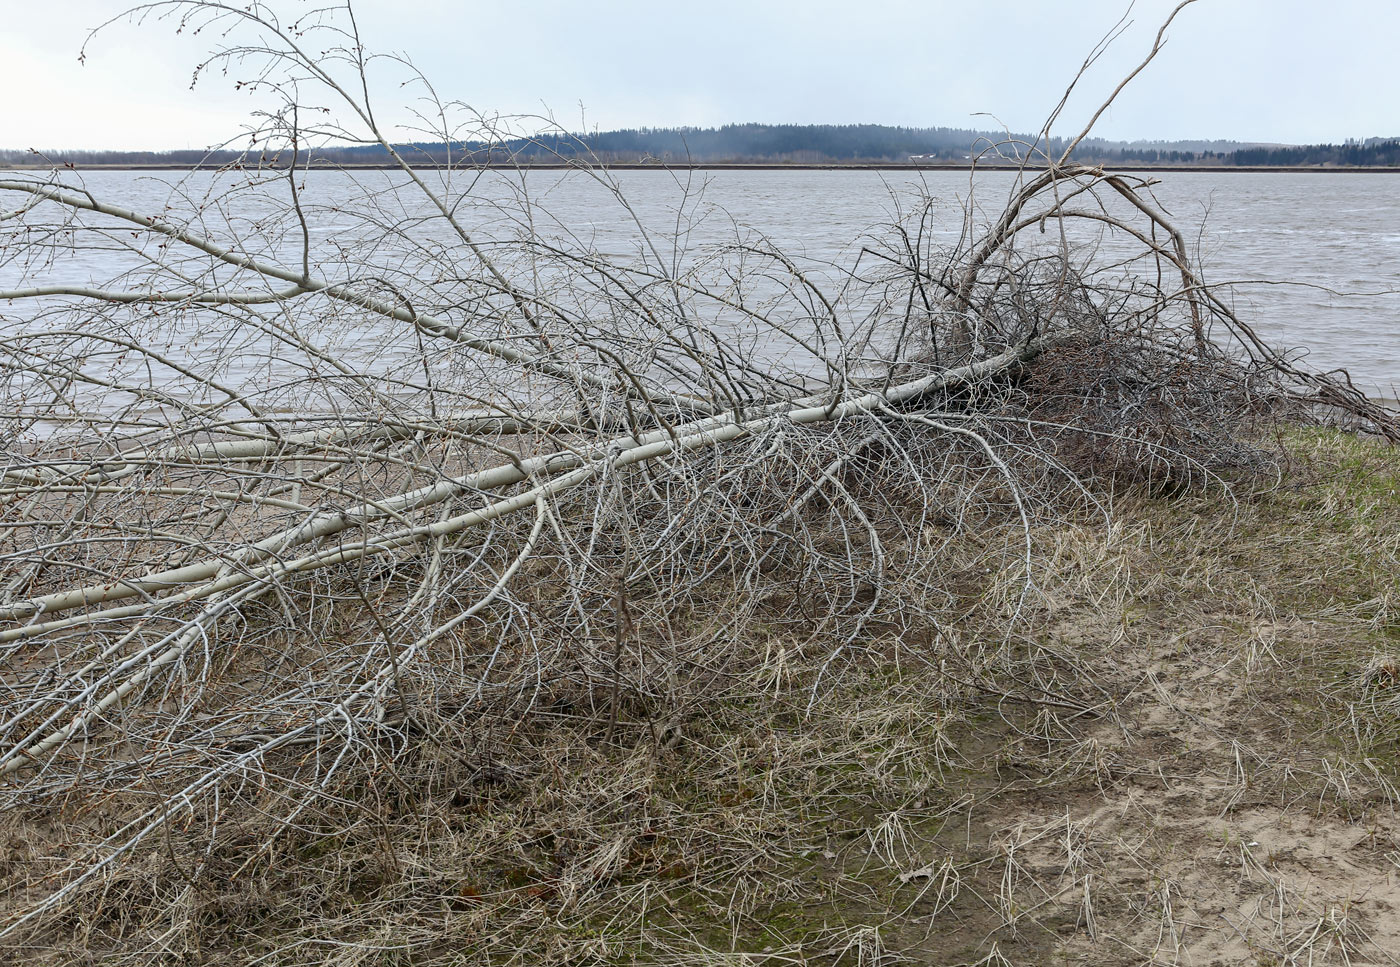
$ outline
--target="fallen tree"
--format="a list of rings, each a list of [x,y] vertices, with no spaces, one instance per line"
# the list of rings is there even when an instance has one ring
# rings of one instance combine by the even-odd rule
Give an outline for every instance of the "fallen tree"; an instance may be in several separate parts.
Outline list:
[[[386,771],[408,743],[460,744],[460,730],[483,716],[524,718],[558,694],[584,694],[603,712],[609,743],[630,696],[660,719],[678,694],[703,695],[707,669],[723,668],[747,614],[776,598],[806,615],[834,670],[872,628],[939,620],[931,599],[957,607],[972,542],[1012,532],[1019,551],[978,562],[1017,590],[1001,601],[1008,629],[1041,580],[1038,527],[1107,510],[1116,488],[1221,488],[1272,473],[1275,455],[1260,430],[1269,420],[1340,417],[1397,442],[1400,419],[1338,378],[1300,371],[1260,339],[1194,265],[1182,233],[1150,196],[1150,181],[1068,161],[1077,139],[1016,177],[1002,211],[979,227],[969,200],[963,238],[948,248],[928,241],[938,205],[928,198],[838,277],[822,276],[767,241],[739,234],[722,250],[690,253],[684,226],[661,236],[637,216],[605,167],[577,166],[633,222],[633,252],[619,257],[550,222],[527,182],[448,163],[426,172],[399,155],[375,119],[367,55],[347,10],[285,25],[269,10],[186,0],[136,8],[240,39],[216,59],[240,64],[263,86],[297,95],[263,120],[256,139],[282,151],[172,183],[157,210],[110,203],[70,170],[0,177],[0,269],[17,282],[1,291],[4,419],[0,712],[0,810],[74,801],[125,803],[103,835],[63,858],[0,934],[51,930],[111,874],[182,824],[199,826],[212,850],[229,803],[259,798],[273,818],[255,853],[354,777]],[[297,160],[311,140],[380,144],[401,166],[396,175],[336,179]],[[105,285],[53,283],[51,266],[99,250],[120,253],[121,267]],[[338,105],[317,127],[302,122],[311,87]],[[699,622],[717,582],[733,590],[723,621]],[[679,221],[698,216],[701,198],[680,188]]]

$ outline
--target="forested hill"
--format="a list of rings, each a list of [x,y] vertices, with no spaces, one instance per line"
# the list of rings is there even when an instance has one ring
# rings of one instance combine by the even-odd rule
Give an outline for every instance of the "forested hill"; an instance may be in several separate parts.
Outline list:
[[[672,164],[743,163],[928,163],[1016,161],[1025,154],[1034,136],[942,127],[920,128],[877,125],[770,125],[751,123],[709,128],[640,128],[581,134],[546,134],[534,137],[399,145],[400,152],[410,160],[424,162],[452,160],[504,163],[538,163],[585,160],[613,163],[658,161]],[[1225,141],[1132,142],[1086,141],[1073,154],[1077,161],[1138,164],[1274,166],[1400,166],[1400,139],[1373,138],[1364,142],[1303,146],[1247,144]],[[167,165],[224,164],[248,159],[244,152],[191,150],[161,152],[0,150],[0,164],[62,163],[128,165],[160,164]],[[317,147],[311,157],[324,164],[383,164],[392,161],[383,146]],[[277,152],[264,149],[254,156],[269,161]],[[1064,147],[1058,138],[1049,147],[1057,155]]]
[[[518,157],[542,160],[592,153],[605,160],[637,160],[652,158],[678,162],[766,161],[777,162],[908,161],[912,155],[964,161],[970,154],[1005,139],[1006,135],[968,129],[895,127],[879,125],[770,125],[751,123],[710,128],[630,129],[595,133],[587,136],[546,136],[529,140],[517,139],[503,143],[498,149]]]

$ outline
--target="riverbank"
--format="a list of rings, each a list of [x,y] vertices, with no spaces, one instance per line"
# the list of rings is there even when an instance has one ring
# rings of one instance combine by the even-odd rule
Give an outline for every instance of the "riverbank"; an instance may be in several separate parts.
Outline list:
[[[720,664],[679,670],[669,696],[632,696],[616,711],[585,687],[546,687],[529,717],[464,717],[451,743],[408,732],[383,775],[334,787],[313,811],[273,834],[255,791],[225,805],[217,831],[187,824],[109,881],[69,932],[16,952],[32,963],[133,962],[178,926],[185,960],[207,964],[323,962],[354,953],[377,962],[425,964],[622,963],[717,964],[1380,963],[1400,945],[1396,749],[1400,739],[1400,599],[1392,581],[1400,562],[1400,454],[1332,430],[1287,431],[1276,483],[1169,498],[1125,493],[1112,498],[1113,525],[1092,518],[1035,533],[1046,563],[1029,595],[994,568],[1009,546],[966,538],[935,623],[878,623],[850,632],[777,597],[754,609],[726,604],[744,591],[714,579],[671,628],[638,628],[639,650],[665,654],[668,638],[720,633],[732,614],[749,614]],[[144,805],[114,798],[99,813],[10,813],[5,821],[8,904],[36,889],[69,842],[120,823]]]

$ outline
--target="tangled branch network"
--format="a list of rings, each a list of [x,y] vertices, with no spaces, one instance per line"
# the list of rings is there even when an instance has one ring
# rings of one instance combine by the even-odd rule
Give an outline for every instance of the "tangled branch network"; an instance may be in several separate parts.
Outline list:
[[[1037,527],[1102,509],[1113,486],[1189,489],[1269,471],[1261,420],[1340,414],[1396,441],[1400,422],[1340,379],[1303,372],[1272,350],[1231,310],[1227,290],[1207,283],[1146,179],[1083,165],[1037,144],[987,146],[1025,160],[991,218],[974,174],[956,238],[936,234],[944,206],[923,195],[845,269],[813,266],[742,229],[726,245],[691,246],[705,196],[677,174],[673,229],[659,233],[637,214],[610,170],[571,155],[566,180],[591,186],[631,228],[611,252],[556,216],[524,171],[485,169],[470,154],[425,166],[381,129],[367,78],[374,66],[346,9],[283,24],[266,8],[177,1],[138,8],[136,18],[171,18],[237,42],[210,62],[236,65],[286,104],[259,117],[255,152],[241,163],[144,186],[139,204],[103,198],[95,179],[63,168],[0,175],[0,406],[5,448],[0,494],[0,810],[113,801],[137,803],[99,839],[61,859],[53,878],[0,928],[7,935],[67,909],[178,822],[217,839],[221,812],[252,796],[286,829],[348,777],[389,767],[409,743],[448,740],[484,715],[520,719],[560,692],[638,699],[659,707],[723,664],[747,613],[775,599],[812,616],[835,673],[874,622],[897,627],[944,600],[961,543],[1003,530],[1017,537],[998,572],[1011,580],[1007,619],[1038,582]],[[313,148],[330,142],[378,146],[393,163],[389,171],[323,171]],[[461,106],[430,99],[425,134],[447,145],[465,141]],[[104,284],[53,282],[72,266],[117,266]]]

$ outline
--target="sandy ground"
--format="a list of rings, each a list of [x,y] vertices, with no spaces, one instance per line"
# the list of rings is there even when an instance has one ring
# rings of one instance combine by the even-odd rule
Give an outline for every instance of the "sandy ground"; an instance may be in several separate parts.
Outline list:
[[[1314,732],[1297,715],[1305,707],[1289,686],[1296,672],[1274,657],[1278,650],[1326,648],[1326,635],[1298,622],[1234,632],[1218,627],[1184,628],[1175,647],[1164,655],[1129,636],[1120,643],[1118,673],[1136,676],[1139,684],[1115,721],[1106,716],[1081,732],[1074,747],[1056,753],[1023,741],[1025,759],[1008,766],[1026,773],[982,820],[997,827],[987,841],[1003,874],[998,898],[1012,927],[996,931],[1027,934],[1064,962],[1080,964],[1389,964],[1400,954],[1400,854],[1394,815],[1395,796],[1386,779],[1338,753],[1327,735]],[[1068,765],[1086,773],[1081,780],[1043,790],[1037,785]],[[1246,658],[1252,646],[1258,658],[1252,670]]]

